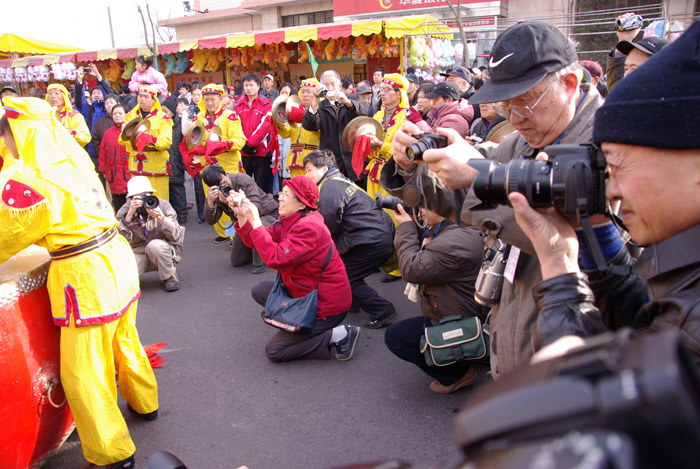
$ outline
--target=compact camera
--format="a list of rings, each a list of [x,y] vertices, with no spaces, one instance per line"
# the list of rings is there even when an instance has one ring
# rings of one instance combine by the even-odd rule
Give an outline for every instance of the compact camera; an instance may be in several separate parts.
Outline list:
[[[473,183],[474,194],[483,202],[472,210],[490,209],[500,205],[509,205],[508,195],[512,192],[519,192],[525,195],[532,208],[546,208],[551,206],[568,215],[581,214],[605,214],[607,205],[605,197],[606,163],[602,152],[595,146],[588,144],[580,145],[554,145],[543,148],[550,158],[548,161],[532,160],[515,160],[503,165],[489,160],[471,159],[468,164],[479,171]]]
[[[88,67],[81,67],[82,70],[84,74],[89,74],[90,72],[90,68]]]
[[[489,306],[498,303],[501,295],[504,275],[511,246],[500,240],[496,240],[496,244],[492,247],[486,250],[484,254],[484,261],[480,269],[475,285],[475,299],[480,305]]]
[[[431,132],[423,132],[413,137],[419,140],[406,149],[406,156],[409,161],[422,161],[424,151],[437,148],[443,148],[447,146],[447,137]]]
[[[642,17],[639,15],[633,15],[627,17],[616,19],[616,29],[619,31],[625,31],[637,29],[642,27],[643,21]]]

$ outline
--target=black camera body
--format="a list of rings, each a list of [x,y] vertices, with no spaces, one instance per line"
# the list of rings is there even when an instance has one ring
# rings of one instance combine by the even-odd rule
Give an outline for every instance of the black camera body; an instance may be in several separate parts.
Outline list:
[[[442,148],[446,147],[448,143],[447,141],[447,137],[431,132],[423,132],[413,137],[419,141],[411,145],[406,150],[406,156],[409,161],[422,161],[424,151],[431,149]]]
[[[396,197],[390,196],[385,196],[381,194],[375,194],[377,197],[376,204],[379,209],[389,209],[394,211],[398,211],[398,205],[402,205],[406,212],[409,212],[410,206],[400,199]]]
[[[228,197],[232,189],[230,185],[224,183],[217,185],[217,189],[222,193],[224,197]]]
[[[606,163],[602,152],[596,147],[590,144],[579,145],[551,145],[543,149],[550,156],[548,161],[532,160],[515,160],[502,165],[489,160],[471,159],[468,164],[479,171],[472,186],[477,196],[483,203],[471,209],[475,210],[492,209],[499,205],[509,205],[508,195],[512,192],[519,192],[525,195],[532,208],[545,208],[553,206],[566,215],[585,214],[605,214],[607,206],[605,195]]]

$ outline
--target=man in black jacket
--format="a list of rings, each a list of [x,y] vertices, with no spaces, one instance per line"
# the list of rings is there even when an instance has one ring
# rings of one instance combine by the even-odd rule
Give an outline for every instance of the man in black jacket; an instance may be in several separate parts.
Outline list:
[[[393,252],[394,225],[390,216],[382,209],[378,208],[372,197],[340,173],[336,167],[334,154],[327,150],[318,150],[308,154],[303,161],[307,177],[318,185],[320,193],[318,209],[322,215],[345,266],[352,290],[353,304],[368,313],[369,317],[363,323],[364,327],[378,329],[389,325],[396,321],[397,317],[396,311],[392,303],[378,295],[363,279],[369,275],[386,262]]]
[[[91,102],[92,103],[88,104],[84,93],[84,72],[83,68],[76,69],[75,98],[75,107],[83,116],[91,133],[98,119],[108,114],[105,108],[105,96],[117,94],[99,72],[95,64],[89,64],[89,74],[97,79],[98,85],[93,87],[89,90]],[[99,142],[95,148],[92,141],[87,145],[86,149],[97,169],[97,157],[99,153]]]
[[[367,115],[368,107],[364,102],[350,100],[340,89],[341,83],[341,77],[336,71],[328,70],[322,74],[320,79],[321,83],[328,91],[325,99],[321,101],[317,97],[306,112],[304,116],[302,125],[304,129],[311,131],[321,131],[319,148],[323,150],[330,150],[336,157],[336,166],[341,173],[353,182],[359,182],[352,168],[352,152],[345,149],[342,143],[342,134],[347,124],[355,117]]]
[[[177,112],[178,104],[177,100],[174,96],[170,96],[163,101],[162,106],[164,112],[173,120],[172,145],[168,150],[169,154],[169,160],[171,173],[169,177],[169,200],[177,214],[177,220],[180,225],[187,223],[188,214],[186,190],[184,185],[186,168],[179,147],[183,137],[181,126],[181,115]]]

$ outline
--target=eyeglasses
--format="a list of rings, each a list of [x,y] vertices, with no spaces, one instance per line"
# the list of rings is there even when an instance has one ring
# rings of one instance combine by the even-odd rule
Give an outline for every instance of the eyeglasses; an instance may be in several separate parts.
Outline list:
[[[388,86],[383,86],[379,88],[381,92],[385,92],[394,91],[394,87]]]
[[[296,198],[292,193],[288,193],[284,191],[280,191],[282,192],[279,192],[278,197],[279,200],[284,200],[289,198],[296,199]]]
[[[509,118],[511,113],[515,114],[517,116],[522,119],[527,119],[532,117],[534,109],[540,102],[550,89],[556,80],[551,82],[537,100],[531,107],[526,105],[515,105],[508,107],[501,105],[494,105],[493,107],[496,112],[500,115],[506,118]]]

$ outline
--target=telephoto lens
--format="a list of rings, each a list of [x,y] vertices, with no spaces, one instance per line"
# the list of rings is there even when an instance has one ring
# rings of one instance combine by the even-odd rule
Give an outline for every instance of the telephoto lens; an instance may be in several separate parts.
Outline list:
[[[443,148],[447,146],[447,137],[431,132],[424,132],[413,137],[419,140],[407,148],[406,151],[407,159],[411,161],[422,161],[424,151],[437,148]]]
[[[410,206],[400,199],[396,197],[389,196],[385,196],[380,194],[376,194],[377,196],[376,203],[378,208],[383,209],[389,209],[397,212],[398,205],[402,205],[405,211],[407,212],[410,210]]]
[[[148,195],[143,198],[143,207],[148,210],[152,210],[158,207],[159,205],[159,201],[157,197],[153,195]]]

